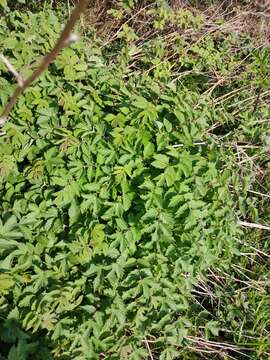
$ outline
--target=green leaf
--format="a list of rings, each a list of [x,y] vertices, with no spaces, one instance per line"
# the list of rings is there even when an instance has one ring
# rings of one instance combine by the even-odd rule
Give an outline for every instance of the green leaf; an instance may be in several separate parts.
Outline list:
[[[154,155],[155,161],[154,161],[151,163],[153,167],[160,169],[163,169],[167,167],[169,163],[169,159],[166,155],[158,154],[156,155]]]
[[[177,180],[177,175],[173,167],[171,166],[169,166],[165,169],[164,176],[168,187],[171,187]]]
[[[172,124],[166,119],[164,119],[164,125],[167,131],[170,132],[172,131]]]
[[[219,334],[219,325],[217,321],[210,321],[206,323],[205,327],[206,333],[208,336],[211,335],[218,336]]]
[[[177,206],[182,203],[183,203],[184,197],[183,199],[183,195],[178,194],[178,195],[173,196],[170,201],[169,203],[169,207],[173,207]]]
[[[76,223],[80,215],[80,208],[77,204],[76,201],[73,201],[70,206],[69,209],[68,213],[69,215],[69,222],[70,226]]]
[[[144,149],[144,153],[143,154],[145,159],[147,159],[151,157],[154,153],[155,149],[155,147],[153,143],[149,142],[150,143],[147,143]]]
[[[7,0],[0,0],[0,6],[5,7],[3,8],[7,7]]]
[[[7,290],[11,289],[14,285],[14,281],[11,277],[11,276],[3,274],[0,274],[0,293],[5,292]]]
[[[91,233],[92,237],[92,241],[93,240],[95,244],[99,244],[102,243],[105,237],[104,228],[106,227],[102,224],[96,224],[93,229]]]

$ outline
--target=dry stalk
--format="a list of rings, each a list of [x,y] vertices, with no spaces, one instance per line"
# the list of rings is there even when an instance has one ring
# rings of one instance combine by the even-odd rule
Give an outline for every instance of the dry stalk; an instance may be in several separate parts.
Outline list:
[[[262,230],[266,230],[270,231],[270,226],[254,223],[251,223],[244,221],[238,221],[238,225],[242,226],[240,227],[249,228],[253,228]]]
[[[248,348],[242,347],[232,344],[220,342],[211,341],[203,338],[192,336],[187,336],[186,339],[200,347],[205,348],[208,350],[217,350],[217,349],[225,351],[223,352],[231,351],[240,354],[244,356],[249,356],[247,354],[243,353],[243,349],[245,352],[245,350],[250,351],[250,349]]]
[[[150,345],[149,347],[149,342],[145,337],[144,341],[146,345],[149,355],[150,359],[153,360],[154,360],[151,350]]]
[[[0,60],[4,63],[7,68],[13,75],[16,79],[19,87],[21,87],[23,86],[24,80],[20,74],[18,73],[14,67],[4,55],[0,54]]]
[[[52,50],[46,55],[42,58],[38,66],[28,78],[24,80],[20,74],[16,71],[11,63],[2,55],[1,58],[11,73],[16,77],[17,81],[17,86],[13,94],[4,109],[0,116],[0,126],[4,124],[7,120],[9,115],[16,103],[20,95],[41,75],[56,58],[63,48],[67,47],[73,42],[78,40],[78,36],[72,33],[73,30],[76,23],[80,17],[85,11],[90,0],[80,0],[74,9],[59,38],[56,44]]]

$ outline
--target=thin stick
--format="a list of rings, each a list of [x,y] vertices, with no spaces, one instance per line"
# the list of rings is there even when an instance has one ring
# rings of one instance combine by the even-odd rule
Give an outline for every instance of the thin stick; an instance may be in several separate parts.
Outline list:
[[[22,82],[21,86],[18,85],[5,108],[4,109],[0,117],[0,126],[6,122],[9,115],[16,103],[18,98],[25,90],[28,87],[46,70],[51,62],[53,62],[62,49],[69,45],[73,42],[78,40],[78,37],[71,33],[81,14],[86,10],[89,0],[80,0],[77,5],[74,9],[59,38],[56,44],[52,50],[46,55],[42,58],[39,65],[27,79]]]
[[[270,198],[270,195],[255,191],[251,190],[247,190],[247,192],[258,195],[263,197]]]
[[[145,338],[144,342],[145,342],[149,355],[151,360],[154,360],[150,347],[147,339]]]
[[[243,241],[239,240],[238,241],[239,243],[243,245],[252,249],[259,254],[270,258],[270,255],[259,249]],[[248,271],[247,269],[244,270]]]
[[[0,59],[5,65],[9,71],[13,74],[17,81],[19,87],[22,87],[24,82],[24,80],[23,78],[17,71],[14,67],[9,61],[3,54],[0,54]]]
[[[203,338],[201,338],[194,336],[187,336],[186,339],[190,340],[190,341],[199,343],[204,344],[218,348],[240,352],[240,350],[250,350],[250,348],[244,347],[240,347],[240,346],[228,343],[211,341]]]
[[[219,144],[215,143],[217,147],[229,147],[234,148],[251,149],[255,149],[260,148],[263,146],[255,145],[244,144],[230,143],[223,143]],[[210,146],[211,144],[210,142],[206,142],[202,141],[204,142],[196,142],[192,143],[192,146],[196,146],[205,145]],[[185,146],[185,144],[182,143],[178,144],[172,145],[173,148],[181,148]]]
[[[259,229],[266,230],[270,231],[270,226],[254,223],[251,223],[244,221],[238,221],[238,224],[242,227],[255,228]]]
[[[209,143],[205,142],[195,142],[191,145],[194,146],[207,145],[211,145]],[[171,146],[174,148],[181,148],[185,146],[185,144],[181,143],[182,144],[177,144]]]

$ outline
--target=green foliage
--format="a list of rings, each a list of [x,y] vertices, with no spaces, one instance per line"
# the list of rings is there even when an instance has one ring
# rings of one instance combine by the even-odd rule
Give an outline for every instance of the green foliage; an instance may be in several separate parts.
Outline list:
[[[263,121],[264,137],[255,125],[262,116],[267,118],[267,106],[260,104],[260,97],[254,95],[258,105],[246,100],[260,88],[268,86],[266,75],[268,70],[266,50],[258,52],[250,39],[246,38],[247,49],[235,54],[232,50],[239,40],[234,35],[214,34],[190,44],[185,36],[175,36],[172,47],[163,31],[168,22],[184,31],[191,28],[199,32],[206,26],[201,16],[193,17],[190,11],[174,12],[162,7],[163,11],[150,13],[152,26],[159,35],[141,43],[141,34],[134,26],[123,26],[111,43],[99,48],[100,40],[94,38],[90,46],[85,39],[70,48],[66,48],[48,70],[20,99],[0,139],[0,269],[0,312],[4,320],[0,330],[0,342],[11,345],[3,355],[6,359],[50,359],[50,349],[54,357],[66,359],[146,359],[149,355],[149,344],[154,355],[161,359],[196,358],[190,350],[189,336],[200,332],[203,324],[206,339],[218,338],[222,323],[225,327],[233,317],[233,330],[238,318],[232,316],[234,307],[225,320],[222,312],[213,317],[210,311],[202,314],[198,298],[194,303],[194,291],[209,268],[228,270],[232,263],[239,261],[239,242],[243,237],[236,223],[237,217],[243,216],[258,220],[257,204],[247,198],[247,189],[257,180],[252,178],[253,168],[243,165],[240,177],[234,160],[244,155],[230,144],[238,141],[242,143],[250,141],[263,145],[257,159],[259,167],[267,151],[269,123]],[[61,22],[51,11],[39,13],[12,12],[0,18],[0,44],[12,64],[26,75],[39,57],[49,51],[61,30]],[[0,64],[0,99],[3,107],[14,88],[14,84],[6,68]],[[226,81],[213,86],[213,80],[232,75],[249,48],[253,53],[233,82]],[[264,299],[249,293],[255,313],[261,306],[265,315],[269,306]],[[261,316],[253,315],[246,321],[247,327],[254,320],[254,332],[262,331],[264,323]],[[256,354],[264,358],[269,338],[266,334]],[[245,88],[233,101],[227,95],[237,86]],[[219,135],[225,135],[229,146],[222,146]],[[123,15],[134,5],[130,3],[122,7]],[[252,91],[244,87],[251,82],[252,75]],[[220,299],[227,304],[227,297],[220,294]]]

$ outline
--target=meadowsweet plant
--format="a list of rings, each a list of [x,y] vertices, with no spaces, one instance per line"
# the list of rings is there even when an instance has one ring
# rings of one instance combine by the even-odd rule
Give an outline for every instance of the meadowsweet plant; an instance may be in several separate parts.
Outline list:
[[[199,335],[204,336],[203,346],[211,346],[211,338],[219,336],[221,320],[213,319],[201,299],[193,297],[210,269],[228,270],[235,259],[241,258],[239,244],[243,237],[238,221],[248,214],[257,215],[251,203],[240,200],[231,189],[243,186],[238,174],[233,176],[235,152],[248,151],[243,147],[232,147],[229,128],[225,145],[220,139],[220,127],[225,132],[233,113],[240,108],[226,101],[226,90],[232,91],[226,77],[237,66],[232,64],[225,69],[222,60],[235,39],[221,37],[221,50],[210,57],[212,42],[208,37],[192,47],[190,57],[184,43],[176,39],[177,51],[186,48],[178,67],[184,67],[184,79],[179,76],[174,57],[171,63],[165,46],[160,36],[141,47],[135,30],[123,27],[111,42],[111,50],[94,37],[90,46],[87,36],[71,46],[64,48],[37,81],[26,88],[1,130],[0,143],[0,312],[0,344],[4,359],[148,359],[196,359],[194,352],[201,345]],[[50,51],[61,32],[61,24],[54,12],[45,10],[36,13],[13,11],[0,18],[0,43],[4,58],[27,79],[35,62]],[[3,110],[17,85],[5,63],[0,63],[0,102]],[[201,32],[202,17],[192,19],[190,10],[175,15],[170,10],[171,21],[178,22],[186,30],[188,25]],[[240,82],[242,87],[254,68],[249,63]],[[244,191],[252,183],[243,165]],[[236,354],[239,349],[228,346],[224,348],[224,355]],[[224,86],[212,82],[221,74],[225,77]],[[252,137],[251,127],[246,125],[245,140]],[[254,53],[254,61],[265,63],[265,58]],[[158,29],[162,26],[162,19],[151,19]],[[260,76],[260,82],[265,86],[265,66]],[[240,116],[252,117],[253,107]],[[207,72],[212,65],[217,73],[211,75]],[[267,112],[258,102],[256,111]],[[153,54],[160,58],[155,64]],[[242,119],[239,126],[245,126]]]

